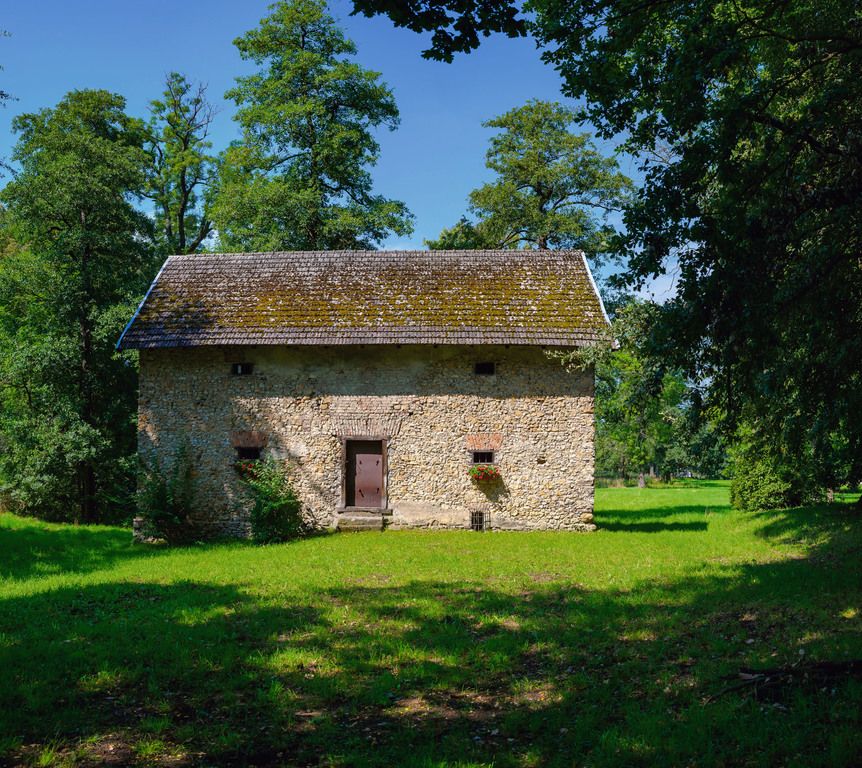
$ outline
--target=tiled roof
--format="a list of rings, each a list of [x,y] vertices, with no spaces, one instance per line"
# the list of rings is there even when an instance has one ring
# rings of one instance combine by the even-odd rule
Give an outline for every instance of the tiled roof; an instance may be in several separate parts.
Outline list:
[[[169,256],[117,345],[123,349],[212,345],[313,344],[515,344],[581,346],[595,341],[608,322],[583,255],[579,252],[539,251],[335,251]]]

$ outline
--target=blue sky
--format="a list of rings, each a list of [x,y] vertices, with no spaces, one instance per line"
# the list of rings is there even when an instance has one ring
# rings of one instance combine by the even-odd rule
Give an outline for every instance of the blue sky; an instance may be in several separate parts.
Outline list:
[[[165,74],[173,69],[208,84],[210,98],[220,109],[212,135],[215,150],[221,150],[238,134],[232,118],[233,104],[222,97],[237,76],[251,70],[233,47],[232,40],[254,26],[267,11],[269,0],[154,0],[144,4],[125,0],[19,0],[5,5],[0,24],[10,36],[0,39],[0,86],[18,99],[0,110],[0,157],[8,157],[15,140],[10,125],[14,115],[54,105],[69,89],[104,88],[124,95],[130,115],[146,116],[148,102],[161,93]],[[474,53],[460,56],[451,64],[428,61],[420,56],[428,37],[395,28],[387,18],[352,17],[350,0],[330,0],[330,10],[358,47],[358,62],[379,72],[392,89],[401,112],[401,125],[395,132],[380,131],[381,158],[373,172],[376,192],[405,201],[416,217],[414,234],[408,238],[389,238],[384,248],[422,248],[424,239],[437,236],[443,227],[452,225],[465,210],[467,194],[491,176],[483,164],[490,132],[481,123],[533,98],[573,103],[562,96],[560,79],[555,70],[543,63],[532,39],[490,38]],[[634,178],[638,176],[634,160],[622,157],[621,169]],[[613,142],[598,142],[608,154],[614,151]]]
[[[148,101],[160,93],[165,73],[174,69],[209,84],[210,98],[222,108],[212,137],[218,150],[238,135],[232,119],[233,105],[222,98],[236,75],[249,71],[231,43],[234,38],[254,26],[267,11],[267,0],[151,0],[147,4],[116,0],[35,0],[7,4],[0,22],[11,36],[0,41],[0,87],[19,99],[0,111],[0,156],[8,156],[14,138],[9,128],[14,115],[54,104],[70,89],[105,88],[126,96],[129,113],[144,116]],[[491,38],[479,50],[450,64],[425,61],[420,54],[428,38],[395,28],[386,18],[351,17],[349,0],[334,0],[329,7],[358,47],[360,64],[378,71],[393,90],[402,115],[398,131],[380,133],[381,159],[374,171],[376,191],[406,202],[416,217],[416,232],[407,240],[391,240],[386,247],[422,246],[422,239],[438,235],[441,228],[454,223],[464,210],[467,193],[489,177],[483,162],[490,131],[480,123],[532,98],[564,101],[557,72],[542,63],[532,39]],[[634,174],[634,166],[628,161],[623,170]]]

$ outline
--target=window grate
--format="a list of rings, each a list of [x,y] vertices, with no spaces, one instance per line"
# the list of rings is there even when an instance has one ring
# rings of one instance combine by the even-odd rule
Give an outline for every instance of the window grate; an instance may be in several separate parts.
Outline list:
[[[486,531],[488,524],[487,516],[485,512],[481,510],[471,510],[471,530],[479,532]]]
[[[261,447],[236,447],[237,459],[240,461],[258,461],[261,457]]]
[[[494,464],[494,451],[472,451],[472,464]]]
[[[231,371],[232,375],[251,375],[253,372],[253,363],[233,363],[231,367]]]

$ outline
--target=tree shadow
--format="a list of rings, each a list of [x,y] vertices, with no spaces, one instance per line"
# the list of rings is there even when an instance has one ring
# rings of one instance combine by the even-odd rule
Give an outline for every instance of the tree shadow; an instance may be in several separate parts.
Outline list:
[[[598,528],[605,531],[620,532],[658,533],[671,531],[686,532],[702,532],[707,530],[709,525],[708,518],[716,514],[726,514],[732,511],[728,506],[677,506],[665,505],[638,509],[616,509],[596,510],[595,521]]]
[[[151,557],[159,554],[160,550],[133,545],[130,530],[116,528],[35,523],[3,514],[8,519],[0,523],[0,579],[20,580],[56,574],[87,573],[110,566],[121,560],[140,557]]]
[[[598,522],[601,530],[618,532],[641,533],[655,533],[671,531],[706,531],[709,523],[703,522],[615,522],[602,519]]]
[[[392,583],[384,576],[268,593],[199,581],[160,583],[115,582],[66,587],[0,601],[0,733],[29,744],[60,738],[79,744],[123,743],[128,764],[138,760],[134,740],[157,737],[187,753],[187,764],[248,765],[606,766],[742,764],[755,754],[759,764],[820,764],[825,753],[834,764],[849,764],[861,745],[858,726],[862,686],[852,678],[837,682],[831,690],[801,686],[767,703],[746,691],[722,693],[728,676],[743,668],[773,667],[862,653],[859,620],[840,617],[860,596],[859,532],[845,521],[826,528],[809,558],[791,557],[763,563],[721,565],[672,579],[645,580],[634,588],[588,589],[572,581],[547,583],[439,578]],[[762,535],[779,542],[787,536],[778,516],[766,516]]]

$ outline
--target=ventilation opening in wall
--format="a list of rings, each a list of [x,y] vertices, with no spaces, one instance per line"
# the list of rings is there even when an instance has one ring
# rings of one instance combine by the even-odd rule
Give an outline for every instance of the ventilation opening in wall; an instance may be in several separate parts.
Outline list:
[[[495,362],[488,361],[476,362],[474,365],[474,375],[480,375],[491,376],[496,374],[496,366]]]
[[[472,451],[472,464],[494,464],[494,451]]]
[[[253,363],[233,363],[231,366],[231,371],[232,375],[251,375],[253,372]]]
[[[261,457],[261,447],[236,447],[237,459],[240,461],[258,461]]]
[[[488,520],[485,511],[479,510],[471,510],[471,529],[474,531],[483,531],[487,530]]]

